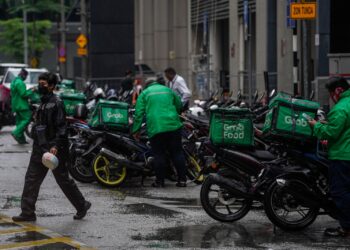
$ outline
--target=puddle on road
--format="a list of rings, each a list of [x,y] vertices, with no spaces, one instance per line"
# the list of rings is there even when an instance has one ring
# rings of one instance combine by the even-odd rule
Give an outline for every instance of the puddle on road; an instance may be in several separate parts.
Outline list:
[[[278,230],[276,234],[273,231],[273,226],[269,224],[263,225],[257,225],[251,222],[247,227],[240,224],[225,224],[201,225],[185,226],[159,229],[156,233],[144,236],[140,235],[136,235],[131,238],[134,240],[141,241],[145,241],[144,246],[149,247],[159,244],[163,246],[168,246],[168,248],[217,248],[221,247],[226,248],[232,248],[236,247],[245,248],[270,249],[285,243],[293,245],[297,248],[300,246],[307,248],[313,247],[330,248],[340,248],[349,249],[350,243],[350,239],[335,239],[323,238],[323,231],[308,230],[301,232],[288,233]]]
[[[80,248],[71,247],[73,246],[63,243],[49,243],[51,244],[47,244],[40,246],[28,247],[24,248],[20,248],[17,250],[75,250]]]
[[[33,231],[30,231],[26,232],[11,234],[0,235],[0,245],[12,243],[18,243],[32,241],[36,241],[40,240],[49,239],[49,237],[43,234]]]
[[[21,198],[22,197],[8,196],[7,195],[6,200],[5,204],[0,208],[5,209],[9,209],[11,208],[20,206]]]
[[[172,210],[149,204],[143,203],[136,203],[138,204],[133,204],[125,205],[125,211],[122,213],[129,214],[148,215],[169,218],[181,213]]]
[[[1,230],[5,230],[12,229],[21,228],[21,226],[17,224],[13,223],[3,222],[5,223],[0,222],[0,232]]]

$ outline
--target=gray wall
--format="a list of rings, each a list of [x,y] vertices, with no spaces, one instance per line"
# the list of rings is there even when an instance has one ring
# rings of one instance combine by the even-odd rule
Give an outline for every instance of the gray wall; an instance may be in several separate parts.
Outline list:
[[[135,0],[135,61],[138,63],[143,63],[147,64],[157,72],[161,72],[167,67],[172,66],[188,80],[188,21],[187,17],[188,4],[188,0]]]

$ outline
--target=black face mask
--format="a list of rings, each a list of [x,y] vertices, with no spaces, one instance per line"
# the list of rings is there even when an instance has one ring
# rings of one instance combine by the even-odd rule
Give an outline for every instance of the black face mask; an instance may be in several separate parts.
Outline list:
[[[49,94],[49,89],[46,87],[39,85],[38,90],[39,94],[44,96],[48,94]]]

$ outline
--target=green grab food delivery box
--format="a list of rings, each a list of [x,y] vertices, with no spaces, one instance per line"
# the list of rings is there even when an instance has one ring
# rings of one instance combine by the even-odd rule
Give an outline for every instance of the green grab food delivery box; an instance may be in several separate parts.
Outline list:
[[[210,120],[210,136],[211,142],[215,145],[228,146],[232,145],[239,146],[254,146],[254,132],[252,116],[251,112],[247,109],[235,108],[219,108],[211,111]]]
[[[269,102],[269,112],[267,113],[263,129],[264,134],[267,135],[298,139],[303,138],[307,139],[313,137],[313,132],[306,119],[302,114],[304,113],[313,118],[316,117],[318,108],[320,107],[319,103],[307,100],[294,98],[290,95],[285,93],[279,93]]]
[[[94,111],[93,112],[90,118],[89,123],[90,126],[96,128],[106,128],[124,131],[128,130],[129,126],[129,104],[122,102],[103,100],[99,100]]]

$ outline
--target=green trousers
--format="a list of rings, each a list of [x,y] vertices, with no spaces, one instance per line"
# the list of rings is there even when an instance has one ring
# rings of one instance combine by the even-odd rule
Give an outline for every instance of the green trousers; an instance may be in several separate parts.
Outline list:
[[[24,110],[20,111],[17,111],[16,114],[16,127],[12,132],[13,135],[19,140],[24,140],[25,142],[25,138],[24,133],[26,128],[30,122],[32,116],[32,112],[29,110]]]

